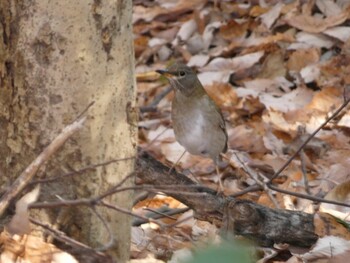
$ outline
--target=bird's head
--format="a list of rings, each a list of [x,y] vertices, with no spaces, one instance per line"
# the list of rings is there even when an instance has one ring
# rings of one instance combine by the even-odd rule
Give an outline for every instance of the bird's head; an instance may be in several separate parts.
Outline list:
[[[190,96],[191,95],[196,91],[203,89],[202,85],[201,85],[195,72],[189,67],[184,64],[179,63],[175,63],[172,65],[164,70],[157,70],[155,71],[162,75],[168,79],[171,85],[175,90],[180,92],[186,96]]]

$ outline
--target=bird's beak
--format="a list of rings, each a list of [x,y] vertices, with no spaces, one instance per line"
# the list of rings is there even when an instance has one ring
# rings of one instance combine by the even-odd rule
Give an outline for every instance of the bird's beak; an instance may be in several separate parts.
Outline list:
[[[166,77],[166,78],[170,78],[174,77],[174,74],[171,72],[167,70],[156,70],[156,72]]]

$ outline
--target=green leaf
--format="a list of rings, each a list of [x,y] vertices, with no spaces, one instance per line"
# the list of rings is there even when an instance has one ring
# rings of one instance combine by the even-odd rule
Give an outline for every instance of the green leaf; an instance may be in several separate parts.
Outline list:
[[[254,250],[250,247],[243,245],[236,241],[229,242],[218,245],[212,245],[204,249],[199,249],[195,254],[191,260],[184,262],[185,263],[250,263],[255,262],[254,257]]]

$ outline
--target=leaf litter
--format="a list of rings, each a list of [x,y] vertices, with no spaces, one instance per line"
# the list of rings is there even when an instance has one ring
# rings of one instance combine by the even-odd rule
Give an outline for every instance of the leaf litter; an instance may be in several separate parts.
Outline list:
[[[139,74],[166,67],[174,61],[181,61],[196,69],[203,85],[222,110],[229,135],[229,148],[228,157],[233,163],[223,171],[224,177],[224,194],[233,194],[252,184],[251,178],[243,170],[242,164],[253,167],[267,176],[279,169],[301,143],[314,131],[342,104],[347,93],[345,87],[349,84],[350,62],[349,42],[350,32],[350,4],[346,1],[271,1],[252,1],[248,4],[243,1],[215,1],[198,0],[194,1],[150,1],[151,6],[140,1],[134,2],[134,16],[133,20],[135,40],[136,70]],[[350,178],[349,114],[347,109],[321,130],[304,150],[304,158],[299,155],[283,172],[279,188],[305,194],[306,190],[303,179],[306,175],[311,195],[339,201],[349,200],[350,188],[346,187]],[[147,148],[158,160],[175,164],[184,150],[175,140],[171,125],[170,114],[172,96],[170,92],[158,105],[155,112],[140,113],[139,143],[142,148]],[[151,244],[147,250],[158,258],[169,259],[167,255],[193,246],[194,231],[202,233],[201,242],[213,241],[213,225],[196,220],[190,231],[177,227],[177,231],[186,231],[180,234],[149,231],[145,237]],[[215,189],[219,179],[211,160],[187,154],[176,164],[176,169],[195,178],[199,183]],[[138,100],[140,108],[147,106],[168,84],[154,75],[138,79]],[[281,208],[304,211],[317,214],[318,209],[309,201],[275,192],[277,203]],[[264,194],[248,193],[242,197],[272,207],[271,200]],[[306,255],[293,255],[288,262],[299,262],[306,258],[310,259],[319,258],[318,254],[310,255],[323,248],[318,245]],[[346,221],[348,209],[324,204],[320,207],[331,214],[341,213]],[[168,245],[158,249],[153,241],[154,235],[167,235]],[[344,253],[348,253],[348,236],[342,240],[334,240],[344,245]],[[240,159],[233,158],[235,151],[244,153]],[[302,170],[303,161],[307,167],[304,176]],[[335,189],[342,189],[340,194],[334,194]],[[149,205],[155,200],[148,198]],[[321,255],[330,258],[326,252]],[[328,237],[337,234],[327,233]]]

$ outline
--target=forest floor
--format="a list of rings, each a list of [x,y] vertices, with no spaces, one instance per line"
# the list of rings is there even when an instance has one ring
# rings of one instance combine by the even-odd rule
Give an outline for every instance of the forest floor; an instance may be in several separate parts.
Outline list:
[[[217,190],[220,177],[222,177],[225,196],[233,195],[258,183],[263,185],[294,155],[290,163],[273,182],[280,189],[290,192],[350,204],[350,147],[349,143],[350,127],[350,115],[348,109],[350,74],[350,6],[348,1],[317,0],[313,1],[217,1],[197,0],[193,1],[137,0],[134,2],[133,19],[138,95],[139,117],[139,143],[142,149],[161,162],[171,167],[185,150],[175,139],[171,121],[171,103],[173,95],[168,86],[168,82],[154,71],[165,68],[176,61],[182,62],[195,69],[205,89],[218,105],[223,113],[229,138],[226,158],[228,165],[217,174],[212,160],[186,153],[176,166],[176,170],[202,185]],[[168,228],[149,223],[133,227],[132,258],[146,262],[174,262],[191,257],[193,250],[206,244],[220,244],[221,240],[217,226],[212,223],[195,219],[191,209],[184,213],[166,217],[161,222],[174,226]],[[305,260],[318,263],[323,257],[330,262],[343,262],[350,250],[349,235],[326,231],[319,235],[318,244],[302,251],[296,250],[285,244],[277,244],[268,248],[254,245],[258,262],[301,262]],[[305,212],[316,216],[321,210],[344,220],[348,219],[349,207],[327,204],[267,189],[263,191],[249,191],[239,197],[272,208]],[[155,211],[167,213],[175,209],[186,208],[185,204],[163,193],[158,193],[136,204],[133,212],[142,215]],[[341,106],[345,107],[336,116],[332,116]],[[309,136],[321,127],[314,137]],[[217,256],[224,258],[226,254],[222,253]],[[300,147],[309,138],[309,143]]]

